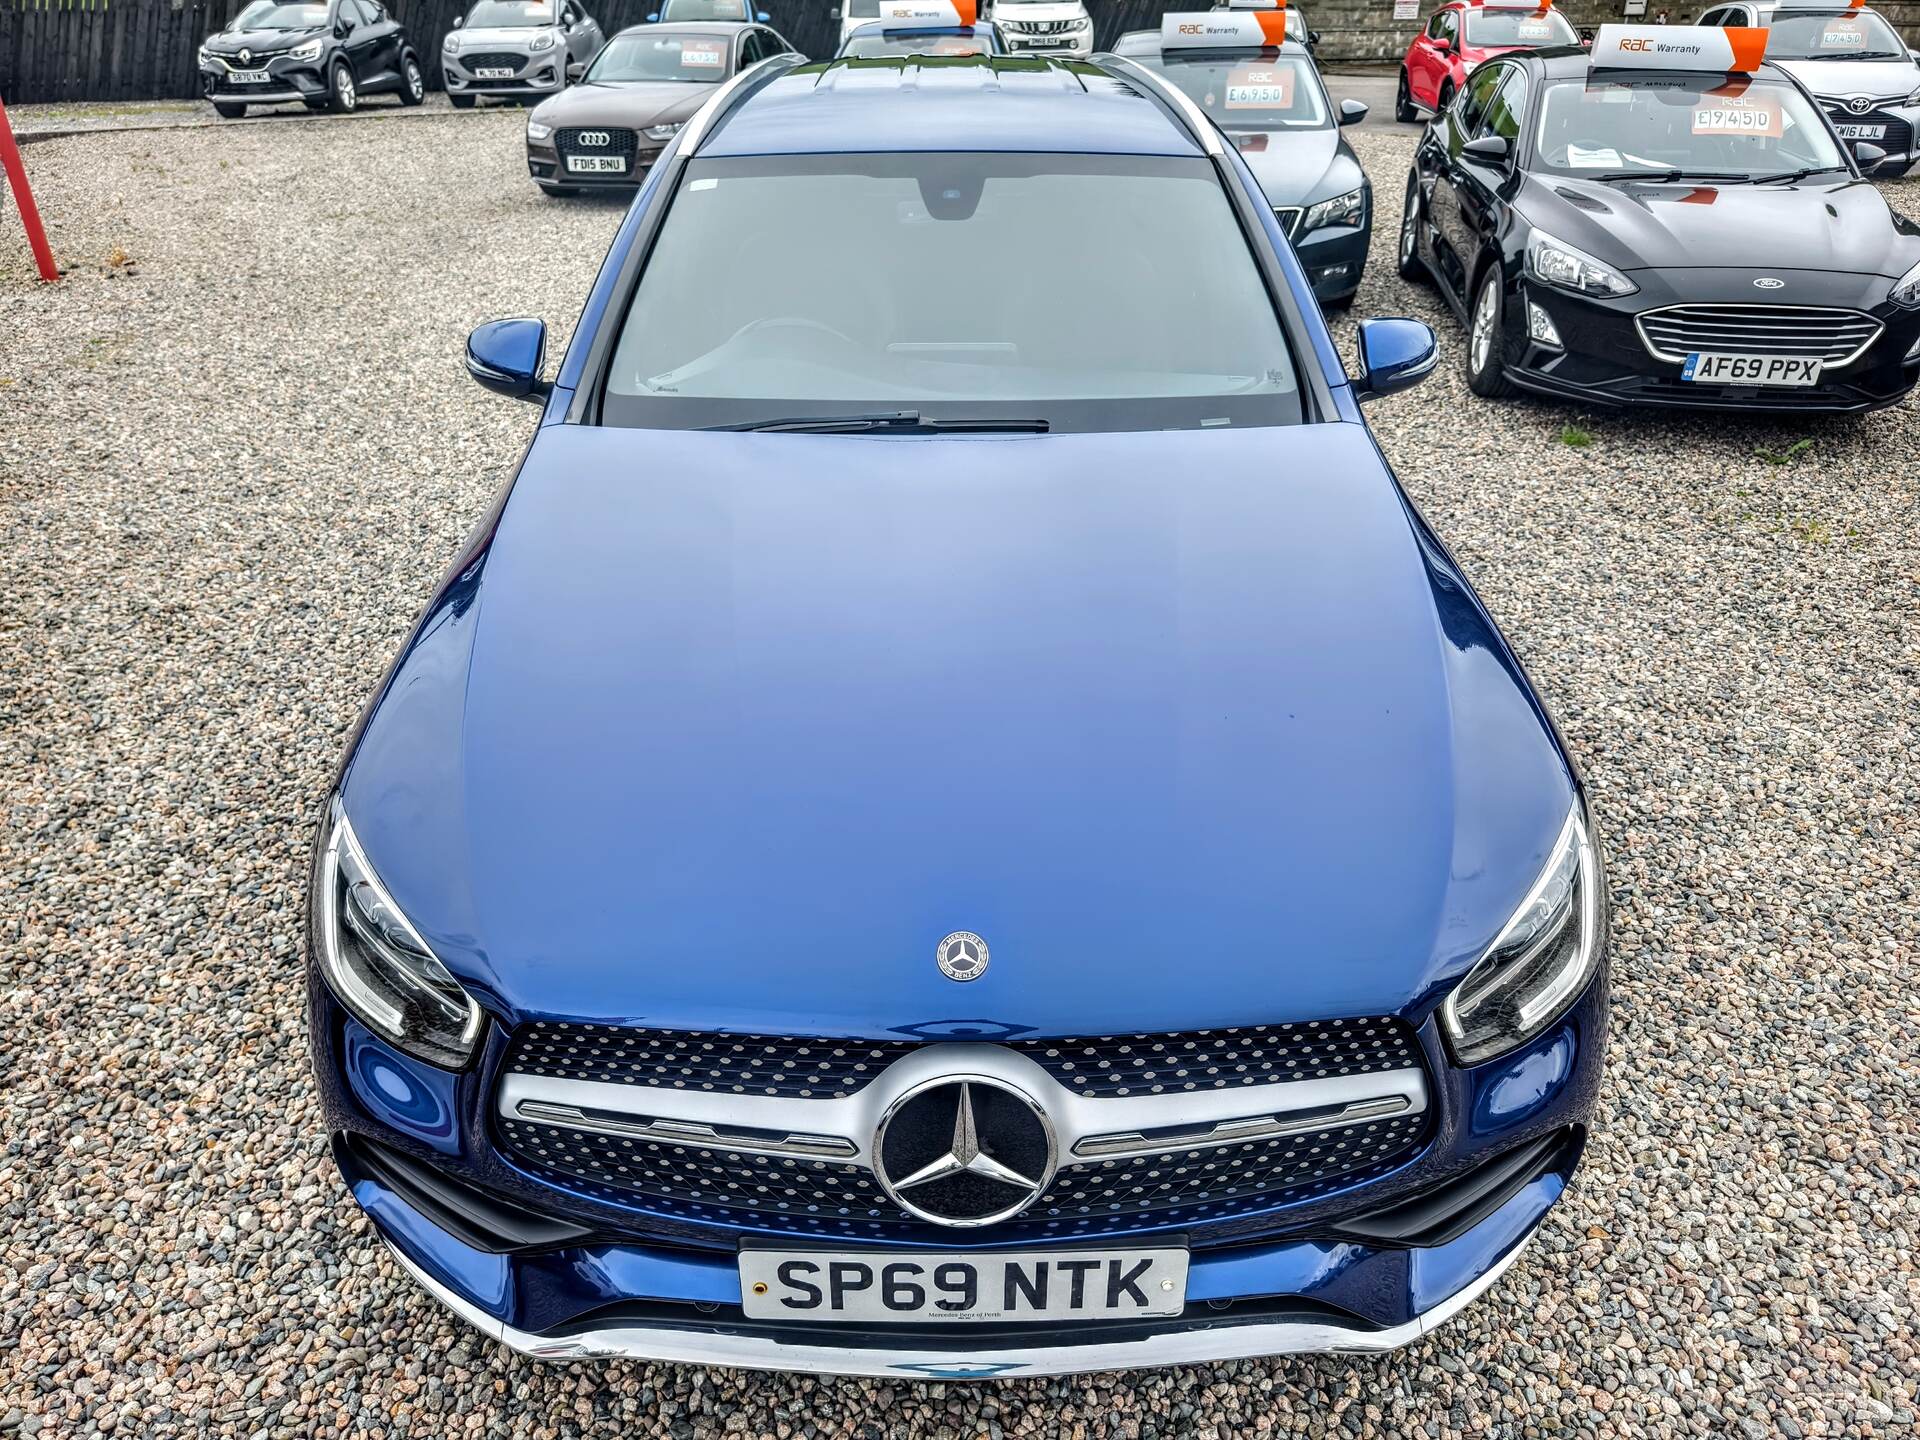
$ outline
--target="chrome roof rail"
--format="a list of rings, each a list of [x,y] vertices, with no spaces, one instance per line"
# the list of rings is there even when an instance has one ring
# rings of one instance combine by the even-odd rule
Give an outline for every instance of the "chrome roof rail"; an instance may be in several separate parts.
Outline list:
[[[736,75],[722,86],[688,121],[680,139],[680,154],[691,158],[721,120],[749,95],[796,65],[807,63],[806,58],[795,51],[761,61]]]
[[[1224,154],[1221,132],[1189,96],[1159,75],[1129,58],[1104,52],[1093,59],[1110,73],[1123,77],[1146,90],[1179,120],[1190,136],[1209,156],[1218,157]]]

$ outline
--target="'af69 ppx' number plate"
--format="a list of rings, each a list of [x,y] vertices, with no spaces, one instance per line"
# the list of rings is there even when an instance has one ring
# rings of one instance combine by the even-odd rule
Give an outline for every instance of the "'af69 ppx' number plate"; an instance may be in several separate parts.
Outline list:
[[[744,1250],[738,1256],[743,1308],[747,1319],[880,1324],[981,1323],[1082,1319],[1122,1319],[1179,1315],[1184,1308],[1189,1254],[1182,1248],[988,1252],[863,1252]]]

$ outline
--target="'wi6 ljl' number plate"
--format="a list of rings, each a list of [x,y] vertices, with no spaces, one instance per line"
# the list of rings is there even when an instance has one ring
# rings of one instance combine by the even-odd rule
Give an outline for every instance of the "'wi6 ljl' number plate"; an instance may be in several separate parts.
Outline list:
[[[1804,387],[1818,384],[1822,362],[1818,358],[1728,354],[1695,353],[1688,354],[1681,376],[1681,380],[1708,384]]]
[[[742,1250],[739,1263],[743,1308],[748,1319],[829,1322],[925,1323],[1134,1318],[1178,1315],[1184,1308],[1189,1255],[1183,1248],[980,1253]]]

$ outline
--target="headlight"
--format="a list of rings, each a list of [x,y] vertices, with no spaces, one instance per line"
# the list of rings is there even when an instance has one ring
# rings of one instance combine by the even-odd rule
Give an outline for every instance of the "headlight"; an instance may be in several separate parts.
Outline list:
[[[1576,801],[1545,868],[1523,902],[1483,956],[1440,1008],[1443,1027],[1458,1063],[1464,1066],[1478,1065],[1512,1051],[1544,1030],[1584,988],[1602,952],[1600,877],[1597,859]]]
[[[683,126],[684,122],[674,122],[646,127],[644,133],[647,138],[658,141],[670,140]]]
[[[1897,102],[1908,106],[1920,105],[1920,88],[1917,88],[1905,97],[1903,101]]]
[[[460,49],[460,35],[456,32],[450,32],[443,38],[443,53],[454,54]]]
[[[529,140],[546,140],[552,133],[552,127],[548,125],[529,119],[526,126],[526,135]]]
[[[1920,264],[1916,264],[1913,268],[1909,269],[1893,287],[1889,296],[1894,302],[1907,307],[1920,306]]]
[[[541,52],[552,48],[555,42],[554,37],[550,32],[541,32],[533,37],[528,48],[533,52]]]
[[[1359,188],[1331,199],[1316,203],[1308,209],[1301,227],[1302,234],[1328,224],[1360,225],[1364,214],[1364,192]]]
[[[197,63],[200,68],[213,68],[214,58],[208,49],[201,47],[197,55]]]
[[[442,964],[392,900],[369,865],[336,797],[331,805],[326,841],[316,866],[312,898],[315,959],[333,992],[363,1023],[404,1052],[435,1065],[459,1069],[471,1057],[482,1026],[481,1009]]]
[[[322,53],[323,41],[317,38],[296,46],[287,52],[287,57],[296,61],[316,61]]]
[[[1082,17],[1070,21],[1065,28],[1069,31],[1076,32],[1088,28],[1091,22],[1088,18]]]
[[[1533,277],[1547,283],[1590,295],[1619,296],[1635,292],[1639,287],[1620,272],[1578,249],[1544,233],[1534,232],[1527,246],[1527,270]]]

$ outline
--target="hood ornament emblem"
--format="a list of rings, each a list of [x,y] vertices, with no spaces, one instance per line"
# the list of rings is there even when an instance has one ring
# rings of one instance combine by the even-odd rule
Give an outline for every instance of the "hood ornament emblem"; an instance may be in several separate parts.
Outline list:
[[[883,1115],[873,1142],[874,1174],[886,1195],[914,1217],[946,1226],[973,1227],[996,1223],[1021,1213],[1041,1195],[1052,1179],[1057,1159],[1052,1126],[1034,1102],[1005,1083],[978,1075],[947,1077],[931,1081],[898,1097]]]
[[[250,49],[243,47],[238,51],[238,57],[243,64],[250,63],[252,57]]]
[[[940,942],[936,952],[936,960],[941,972],[951,979],[962,983],[976,979],[987,969],[989,958],[988,946],[980,936],[971,932],[952,932]]]
[[[1785,281],[1769,276],[1763,276],[1753,280],[1753,286],[1765,290],[1776,290],[1784,288]]]

